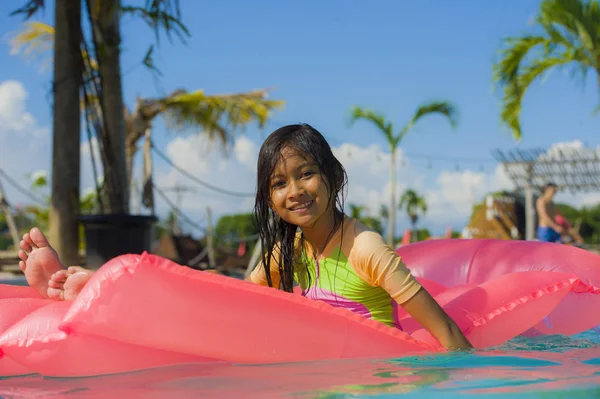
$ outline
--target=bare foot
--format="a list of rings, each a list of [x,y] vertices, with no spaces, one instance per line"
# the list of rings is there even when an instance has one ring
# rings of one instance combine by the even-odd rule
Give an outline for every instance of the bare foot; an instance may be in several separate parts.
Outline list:
[[[48,283],[48,296],[50,299],[61,300],[74,300],[94,273],[94,272],[78,266],[72,266],[67,269],[58,271],[52,275]]]
[[[20,247],[19,256],[21,260],[18,264],[24,273],[28,283],[32,287],[44,298],[48,298],[49,281],[51,276],[58,271],[65,268],[61,263],[56,252],[50,245],[43,233],[37,228],[32,228],[30,232],[25,234],[20,242]]]

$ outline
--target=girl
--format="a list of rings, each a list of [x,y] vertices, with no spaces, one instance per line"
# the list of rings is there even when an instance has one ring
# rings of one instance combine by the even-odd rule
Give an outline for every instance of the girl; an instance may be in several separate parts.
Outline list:
[[[382,237],[356,220],[343,214],[343,190],[347,182],[345,170],[333,154],[327,141],[317,130],[306,124],[283,126],[271,134],[262,145],[258,156],[257,189],[254,213],[258,224],[262,248],[266,248],[262,261],[247,279],[253,282],[292,292],[294,282],[299,284],[304,295],[312,299],[321,300],[335,306],[345,307],[355,312],[382,322],[392,327],[401,328],[396,316],[399,304],[436,338],[446,349],[464,349],[472,347],[457,326],[430,295],[414,278],[394,250],[385,244]]]
[[[343,214],[343,190],[348,182],[345,170],[333,154],[327,141],[317,130],[306,124],[283,126],[271,134],[262,145],[258,156],[257,190],[254,213],[258,224],[262,248],[266,249],[259,264],[248,278],[251,282],[292,292],[295,283],[299,284],[304,295],[312,299],[324,301],[334,306],[344,307],[393,327],[402,328],[396,317],[399,304],[437,339],[447,349],[473,348],[458,327],[430,295],[414,278],[394,250],[385,244],[382,237],[354,219]],[[80,267],[64,268],[55,252],[41,232],[35,228],[21,240],[20,265],[30,285],[47,298],[73,300],[93,273]]]

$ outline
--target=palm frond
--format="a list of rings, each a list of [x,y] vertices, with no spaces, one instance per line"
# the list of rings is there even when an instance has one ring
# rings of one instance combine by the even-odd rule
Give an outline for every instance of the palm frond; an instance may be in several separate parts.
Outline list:
[[[458,110],[456,106],[449,102],[445,101],[431,101],[433,102],[424,103],[418,106],[416,111],[410,121],[400,132],[396,139],[399,143],[406,133],[411,130],[414,125],[421,119],[426,116],[437,114],[444,116],[449,122],[452,128],[455,129],[458,123]]]
[[[386,121],[385,117],[381,114],[375,112],[371,110],[358,106],[354,106],[351,108],[350,119],[350,125],[354,124],[357,120],[363,120],[368,121],[372,123],[385,135],[387,140],[391,144],[393,140],[393,126],[391,121]]]
[[[179,7],[178,1],[166,0],[155,0],[145,7],[133,6],[122,6],[121,9],[122,14],[131,14],[139,17],[146,22],[148,26],[154,30],[157,42],[159,42],[159,33],[162,27],[170,40],[173,32],[179,37],[181,41],[184,41],[184,37],[189,37],[190,33],[186,26],[181,21],[181,13]]]
[[[573,0],[544,0],[540,6],[540,12],[537,20],[543,27],[553,26],[556,30],[560,30],[569,40],[573,47],[582,47],[591,53],[597,50],[599,45],[600,35],[598,28],[598,24],[600,20],[600,14],[597,1]]]
[[[279,100],[267,100],[267,90],[258,90],[250,92],[226,95],[215,95],[209,96],[205,95],[203,89],[192,92],[179,91],[158,101],[162,106],[162,114],[168,122],[178,129],[194,129],[201,128],[212,140],[218,139],[224,144],[231,142],[233,131],[245,125],[255,122],[261,127],[268,121],[273,110],[283,107],[284,102]]]
[[[503,97],[501,109],[501,119],[510,129],[514,138],[518,140],[522,135],[520,121],[521,104],[526,91],[533,82],[548,70],[569,64],[571,78],[580,76],[583,83],[590,69],[600,72],[600,7],[597,0],[542,0],[536,22],[543,31],[543,35],[533,36],[529,35],[506,39],[501,58],[493,67],[493,80],[503,88]]]
[[[420,196],[418,205],[424,214],[425,213],[426,213],[428,209],[427,203],[423,197],[421,197]]]
[[[379,214],[382,219],[386,219],[389,217],[389,213],[388,206],[384,204],[381,204],[379,212]]]
[[[424,198],[418,194],[415,190],[411,189],[405,190],[400,199],[398,206],[399,209],[405,209],[409,215],[416,215],[420,212],[425,213],[427,210],[427,204]]]
[[[522,135],[520,120],[521,105],[525,93],[532,83],[548,70],[555,67],[563,66],[575,61],[573,54],[565,53],[561,57],[551,58],[545,58],[532,61],[532,63],[523,69],[516,81],[506,86],[505,87],[501,115],[502,121],[508,125],[512,132],[513,137],[519,141]]]
[[[536,46],[548,44],[548,40],[541,36],[526,36],[518,38],[508,38],[504,40],[505,47],[501,52],[501,57],[499,62],[494,65],[493,70],[493,79],[502,86],[514,84],[518,76],[522,64],[525,59],[532,51]]]
[[[449,102],[443,101],[436,101],[420,105],[417,110],[411,121],[413,124],[423,117],[432,114],[441,114],[447,118],[452,128],[456,128],[458,121],[458,110],[456,106]]]
[[[271,111],[283,107],[284,101],[267,100],[268,93],[265,89],[236,94],[208,96],[201,90],[190,92],[179,90],[164,98],[141,100],[143,118],[151,120],[161,113],[178,128],[202,128],[212,139],[218,138],[224,143],[230,141],[234,130],[252,122],[257,122],[262,128],[270,116]],[[39,22],[28,22],[24,30],[15,36],[12,41],[13,55],[22,51],[28,53],[48,51],[52,49],[55,31],[53,26]],[[102,113],[98,98],[95,93],[86,93],[81,100],[82,109],[86,109],[90,111],[87,115],[98,117]],[[127,141],[129,146],[135,145],[141,133],[135,129],[128,129]],[[91,69],[97,71],[98,67],[97,62],[89,56],[86,51],[82,49],[83,58],[88,60]]]
[[[26,55],[40,55],[48,52],[52,50],[54,42],[54,27],[44,23],[35,21],[30,21],[25,24],[25,28],[10,39],[10,55],[16,55],[20,53]]]
[[[41,9],[45,7],[45,0],[29,0],[24,6],[11,12],[10,14],[11,16],[19,14],[23,14],[25,17],[25,19],[29,19]]]
[[[25,56],[42,56],[53,57],[52,50],[54,45],[55,31],[54,27],[45,23],[37,21],[32,21],[25,24],[25,28],[10,39],[10,55],[17,55],[22,54]],[[84,59],[89,59],[90,66],[95,70],[98,68],[96,60],[90,57],[86,51],[82,48],[82,55]]]

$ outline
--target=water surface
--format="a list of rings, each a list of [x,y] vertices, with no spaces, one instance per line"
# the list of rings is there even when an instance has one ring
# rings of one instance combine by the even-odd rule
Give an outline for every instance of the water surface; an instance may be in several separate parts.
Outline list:
[[[390,359],[327,361],[270,365],[191,364],[92,378],[45,378],[37,375],[0,379],[0,397],[13,399],[38,398],[291,398],[306,399],[373,398],[461,398],[469,397],[520,398],[600,398],[600,331],[596,329],[573,337],[551,336],[532,338],[518,338],[498,347],[475,353],[446,354],[431,356]]]

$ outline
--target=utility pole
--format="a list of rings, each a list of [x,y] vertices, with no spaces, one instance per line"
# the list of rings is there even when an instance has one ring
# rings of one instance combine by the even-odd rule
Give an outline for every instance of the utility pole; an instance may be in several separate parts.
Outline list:
[[[18,251],[20,241],[18,231],[11,212],[10,207],[6,199],[1,182],[0,183],[0,206],[4,212],[10,233],[14,244],[14,248],[17,253]]]
[[[207,246],[209,262],[210,267],[214,269],[216,267],[214,249],[213,237],[212,218],[212,213],[210,207],[207,207]]]
[[[534,202],[533,179],[533,166],[531,163],[526,166],[527,170],[526,180],[526,184],[524,192],[525,194],[525,210],[526,226],[525,239],[530,241],[535,239],[535,206]]]
[[[164,191],[172,191],[176,193],[176,205],[178,210],[181,211],[182,202],[183,198],[183,193],[188,192],[196,192],[196,190],[188,186],[184,186],[177,183],[174,187],[165,189]],[[172,233],[175,235],[181,235],[182,233],[181,223],[179,219],[179,213],[175,211],[175,219],[174,228]]]
[[[129,200],[133,199],[133,213],[138,215],[140,214],[141,206],[141,193],[138,187],[138,185],[136,179],[132,178],[130,183],[131,185],[132,198]]]

